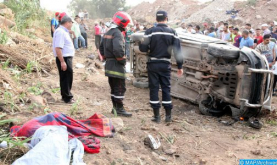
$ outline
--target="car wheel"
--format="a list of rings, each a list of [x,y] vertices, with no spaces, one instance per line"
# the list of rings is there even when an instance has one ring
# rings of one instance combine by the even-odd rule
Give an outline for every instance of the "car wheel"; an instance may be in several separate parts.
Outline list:
[[[241,49],[228,45],[220,44],[216,44],[212,43],[214,44],[209,44],[207,52],[211,55],[217,58],[230,59],[235,59],[239,58],[240,50]]]
[[[212,116],[211,112],[210,114],[209,112],[209,108],[205,107],[200,101],[199,106],[199,110],[201,114],[209,116]]]
[[[134,81],[133,79],[133,86],[137,87],[138,88],[148,88],[149,87],[149,83],[148,82],[144,80],[144,81],[139,79],[135,79]]]

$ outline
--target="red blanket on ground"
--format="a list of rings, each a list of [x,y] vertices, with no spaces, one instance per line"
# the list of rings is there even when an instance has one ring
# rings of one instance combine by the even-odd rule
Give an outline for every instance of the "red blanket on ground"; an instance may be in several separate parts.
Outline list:
[[[11,131],[12,136],[19,137],[31,137],[39,127],[50,125],[61,126],[66,126],[69,134],[69,139],[73,138],[84,137],[88,136],[93,135],[104,137],[112,137],[115,131],[110,119],[105,117],[104,115],[99,114],[95,114],[89,118],[85,120],[75,120],[61,113],[54,112],[56,113],[51,113],[44,116],[37,117],[29,121],[22,126],[12,126]],[[86,152],[93,153],[99,153],[100,149],[100,141],[94,137],[94,140],[90,140],[90,144],[82,142],[84,146]]]

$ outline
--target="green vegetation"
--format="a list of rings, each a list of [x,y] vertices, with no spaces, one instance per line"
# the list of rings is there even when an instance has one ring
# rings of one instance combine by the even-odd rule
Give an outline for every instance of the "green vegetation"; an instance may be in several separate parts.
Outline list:
[[[12,10],[15,15],[16,29],[19,32],[23,34],[28,34],[28,32],[26,32],[26,29],[40,26],[41,27],[45,27],[49,25],[46,12],[42,9],[40,7],[40,1],[38,0],[9,0],[4,2],[5,5]]]
[[[7,43],[8,42],[8,38],[7,33],[6,31],[1,32],[3,31],[0,31],[0,44],[4,44],[3,45]]]
[[[269,120],[267,120],[266,123],[272,126],[277,126],[277,120],[271,119]]]
[[[8,68],[10,64],[10,60],[8,58],[2,65],[2,69],[4,70]]]
[[[79,110],[79,102],[80,104],[79,98],[72,106],[70,110],[70,115],[76,115]]]
[[[257,0],[248,0],[247,3],[251,6],[255,6],[257,2]]]
[[[3,120],[2,118],[6,116],[6,114],[1,114],[0,117],[0,126],[4,126],[3,125],[11,123],[16,121],[17,120],[11,119]]]
[[[16,110],[20,111],[20,109],[16,104],[15,100],[16,100],[11,92],[5,91],[4,94],[4,104],[10,108],[13,113],[14,113],[14,110]]]
[[[60,92],[60,88],[55,88],[51,89],[52,93],[56,94]]]
[[[111,18],[114,14],[116,12],[119,10],[127,11],[129,8],[130,7],[126,6],[126,0],[89,0],[91,1],[85,0],[72,0],[72,1],[69,7],[76,14],[78,14],[80,10],[85,11],[85,10],[89,12],[90,18]]]
[[[42,88],[41,90],[42,84],[43,83],[39,83],[36,85],[28,88],[28,92],[29,92],[35,95],[41,95],[43,92]]]

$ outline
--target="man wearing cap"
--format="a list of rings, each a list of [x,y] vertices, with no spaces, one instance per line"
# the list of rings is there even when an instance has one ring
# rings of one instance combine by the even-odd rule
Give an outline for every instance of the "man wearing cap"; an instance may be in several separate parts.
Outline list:
[[[160,85],[162,89],[162,105],[164,106],[166,113],[165,122],[171,122],[171,112],[173,107],[172,104],[170,92],[171,90],[171,85],[170,81],[171,77],[171,56],[173,52],[177,62],[177,72],[178,76],[183,76],[183,71],[182,67],[183,63],[183,59],[181,51],[180,41],[175,31],[167,26],[168,17],[167,12],[163,11],[158,11],[156,14],[156,18],[158,25],[149,29],[146,31],[142,42],[139,47],[140,51],[144,52],[148,52],[150,50],[149,56],[149,60],[147,64],[149,82],[150,96],[150,104],[153,109],[154,113],[154,117],[152,121],[159,123],[161,119],[159,110],[161,107],[158,94]]]
[[[57,30],[55,31],[53,39],[53,49],[54,55],[56,58],[56,63],[58,68],[60,80],[60,84],[62,99],[65,103],[74,103],[73,96],[71,92],[72,85],[73,81],[73,71],[72,62],[75,51],[69,31],[71,29],[73,22],[71,18],[66,15],[61,18],[61,24]]]
[[[267,24],[262,24],[262,27],[261,25],[263,32],[263,36],[269,34],[271,34],[271,31],[269,29]]]
[[[59,21],[59,14],[61,13],[57,12],[55,14],[55,19],[54,17],[51,21],[51,35],[53,39],[53,35],[56,29],[58,28],[59,24],[58,19]]]

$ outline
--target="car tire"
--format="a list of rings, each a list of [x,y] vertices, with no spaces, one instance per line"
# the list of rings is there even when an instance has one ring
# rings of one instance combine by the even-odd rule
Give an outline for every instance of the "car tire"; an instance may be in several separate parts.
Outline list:
[[[209,112],[209,108],[205,107],[200,101],[199,106],[199,111],[196,113],[200,113],[199,112],[204,115],[211,116],[213,115],[210,113]]]
[[[209,43],[207,52],[211,55],[217,58],[230,59],[235,59],[239,58],[240,50],[241,49],[228,45],[220,44],[216,44],[212,43],[214,44],[210,44]]]
[[[138,79],[134,79],[136,80],[133,80],[133,86],[139,88],[148,88],[149,87],[149,83],[144,81],[139,81]]]

